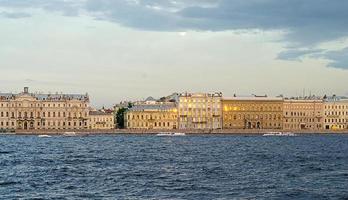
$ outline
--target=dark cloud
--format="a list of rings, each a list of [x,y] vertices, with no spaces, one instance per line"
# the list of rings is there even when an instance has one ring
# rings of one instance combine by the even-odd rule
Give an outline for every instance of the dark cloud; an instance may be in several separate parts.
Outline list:
[[[21,9],[28,9],[26,8],[35,9],[41,9],[49,11],[58,11],[65,15],[72,16],[77,16],[79,11],[84,8],[84,6],[85,0],[0,0],[0,8]]]
[[[300,61],[302,56],[307,55],[311,55],[312,58],[315,55],[317,55],[323,52],[323,50],[316,49],[312,50],[304,50],[292,49],[290,50],[289,50],[279,53],[277,59],[284,60],[296,61]]]
[[[331,60],[330,64],[327,66],[331,67],[343,69],[348,69],[348,47],[342,50],[336,51],[330,51],[323,55],[323,58],[330,60]]]
[[[281,30],[286,32],[284,41],[292,47],[288,51],[282,52],[278,55],[278,59],[293,60],[299,60],[306,55],[312,57],[321,52],[325,58],[333,61],[329,66],[336,67],[342,66],[344,60],[336,61],[340,56],[331,54],[325,55],[325,52],[319,49],[314,49],[316,45],[325,42],[340,39],[348,36],[348,1],[340,0],[244,0],[222,0],[198,1],[189,0],[183,1],[163,1],[155,0],[137,1],[141,3],[130,3],[130,1],[92,0],[87,0],[87,10],[94,14],[96,11],[101,19],[117,22],[123,25],[139,29],[166,31],[177,31],[194,30],[203,31],[207,30],[212,31],[237,30],[246,29],[275,30]],[[311,50],[302,50],[303,48]]]
[[[34,7],[52,11],[59,11],[67,15],[78,15],[80,10],[86,11],[97,19],[111,21],[125,26],[144,30],[167,31],[181,31],[192,30],[203,31],[248,30],[254,29],[265,30],[280,30],[286,32],[284,40],[287,45],[292,46],[289,50],[279,54],[278,59],[297,60],[306,55],[310,55],[316,53],[315,47],[320,43],[344,38],[348,36],[348,1],[344,0],[63,0],[0,0],[0,7]],[[339,56],[329,55],[322,55],[330,59],[334,59]],[[337,67],[336,63],[330,66]],[[313,49],[311,50],[301,50],[303,49]]]

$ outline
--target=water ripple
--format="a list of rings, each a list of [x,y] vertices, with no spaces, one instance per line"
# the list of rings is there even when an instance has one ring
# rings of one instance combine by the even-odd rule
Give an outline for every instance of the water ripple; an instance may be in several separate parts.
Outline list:
[[[293,138],[275,138],[213,135],[215,136],[191,136],[176,138],[171,138],[148,136],[105,136],[91,137],[64,137],[40,138],[32,136],[0,137],[0,193],[1,199],[347,199],[348,177],[348,137],[336,135],[330,136],[304,136]]]

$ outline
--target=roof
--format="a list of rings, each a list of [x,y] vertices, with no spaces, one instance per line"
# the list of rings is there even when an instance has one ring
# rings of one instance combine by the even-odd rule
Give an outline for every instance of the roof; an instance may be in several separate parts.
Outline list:
[[[24,95],[28,95],[37,99],[38,100],[86,100],[88,101],[89,99],[88,94],[39,94],[31,93],[27,94],[21,93],[17,94],[7,93],[0,93],[0,98],[10,100],[10,99],[14,99],[20,97]]]
[[[209,93],[186,93],[188,92],[179,94],[179,97],[192,97],[197,98],[202,97],[206,98],[204,97],[222,97],[222,93],[221,92]]]
[[[284,99],[284,102],[287,103],[309,103],[313,102],[311,103],[315,102],[320,103],[324,101],[321,99]]]
[[[99,110],[97,111],[91,111],[90,110],[89,115],[112,115],[112,113],[108,112],[104,112]]]
[[[251,96],[249,97],[224,97],[223,100],[228,100],[249,101],[283,101],[283,98],[281,97],[259,97]]]
[[[128,110],[133,111],[138,111],[153,110],[157,110],[161,111],[170,110],[176,108],[176,105],[173,103],[169,104],[169,103],[165,104],[149,104],[135,105],[131,108]]]
[[[146,98],[145,101],[157,101],[157,100],[150,96],[151,97]]]

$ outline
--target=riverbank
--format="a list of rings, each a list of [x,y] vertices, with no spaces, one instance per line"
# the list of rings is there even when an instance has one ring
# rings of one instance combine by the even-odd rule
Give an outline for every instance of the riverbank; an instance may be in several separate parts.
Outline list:
[[[41,134],[50,135],[61,135],[67,132],[75,132],[76,134],[87,135],[110,134],[144,134],[148,135],[155,134],[162,132],[178,132],[188,134],[215,134],[238,135],[261,135],[265,133],[274,132],[291,132],[297,134],[348,134],[348,130],[335,131],[327,130],[314,131],[312,130],[295,130],[291,131],[273,130],[258,130],[236,129],[210,130],[160,130],[154,129],[150,130],[120,129],[113,129],[111,130],[16,130],[14,135],[43,135]]]

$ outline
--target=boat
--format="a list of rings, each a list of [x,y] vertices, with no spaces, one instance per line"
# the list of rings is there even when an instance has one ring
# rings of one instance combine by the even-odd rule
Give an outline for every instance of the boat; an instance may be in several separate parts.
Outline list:
[[[169,132],[161,132],[155,135],[158,136],[184,136],[187,134],[183,133]]]
[[[68,136],[68,137],[72,136],[76,136],[77,135],[76,132],[65,132],[64,131],[63,136]]]
[[[295,136],[297,135],[291,132],[269,132],[262,135],[265,136]]]
[[[49,138],[53,136],[48,135],[38,135],[38,137],[43,138]]]
[[[0,132],[0,135],[16,135],[16,133],[10,132],[11,133],[4,132]]]

